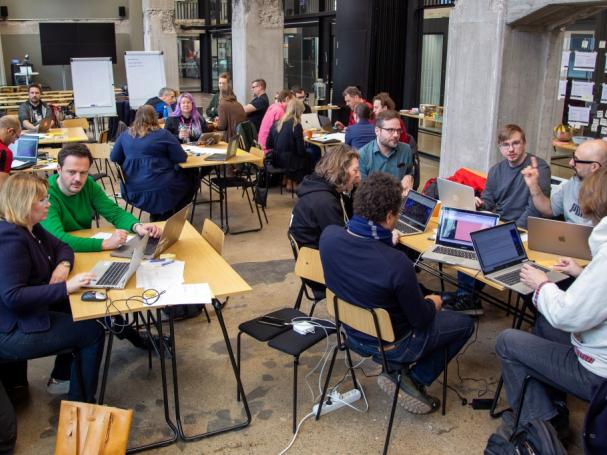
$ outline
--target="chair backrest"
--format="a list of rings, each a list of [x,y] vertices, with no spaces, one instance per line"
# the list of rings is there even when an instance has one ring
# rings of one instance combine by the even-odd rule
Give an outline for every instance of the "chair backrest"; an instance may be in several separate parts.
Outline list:
[[[307,247],[302,247],[299,251],[295,267],[295,273],[298,277],[312,281],[321,284],[325,284],[324,276],[319,250],[314,249]]]
[[[293,235],[289,232],[288,231],[288,236],[293,254],[295,260],[299,259],[298,258],[299,252],[299,246]]]
[[[86,146],[90,151],[93,157],[93,159],[97,159],[102,160],[109,159],[111,151],[110,143],[87,143]]]
[[[340,322],[356,330],[389,343],[396,341],[393,328],[389,314],[385,309],[379,308],[364,308],[347,302],[337,297],[331,290],[327,288],[326,299],[328,313],[334,318]],[[377,321],[377,329],[374,320],[374,313]],[[376,332],[378,327],[379,333]]]
[[[121,453],[126,453],[133,411],[110,407],[78,402],[62,401],[60,412],[55,450],[55,454],[66,455],[91,454],[95,453],[101,455]]]
[[[417,191],[420,183],[421,173],[421,169],[420,160],[418,152],[418,149],[416,141],[410,133],[408,136],[408,143],[411,147],[413,160],[413,177],[414,181],[413,185],[413,189]]]
[[[102,130],[99,134],[98,142],[101,143],[105,143],[109,142],[109,130]]]
[[[117,171],[118,178],[126,188],[127,181],[124,172],[120,164],[116,163],[114,163]]]
[[[64,128],[75,127],[81,127],[84,129],[88,129],[89,126],[88,119],[84,118],[75,118],[71,119],[67,119],[63,120],[62,125]]]
[[[219,255],[222,255],[225,238],[225,234],[218,225],[208,218],[204,220],[201,234],[204,239],[208,242]]]
[[[236,126],[236,134],[239,135],[240,148],[245,151],[249,151],[252,146],[254,146],[257,139],[257,132],[255,127],[251,122],[247,120],[240,123]]]

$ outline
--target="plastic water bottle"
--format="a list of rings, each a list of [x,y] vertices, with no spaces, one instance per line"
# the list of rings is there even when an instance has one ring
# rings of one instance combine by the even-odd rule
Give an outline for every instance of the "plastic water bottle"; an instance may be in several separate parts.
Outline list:
[[[319,102],[326,99],[326,85],[322,79],[323,78],[318,78],[314,84],[313,83],[315,97],[317,101],[318,102]]]

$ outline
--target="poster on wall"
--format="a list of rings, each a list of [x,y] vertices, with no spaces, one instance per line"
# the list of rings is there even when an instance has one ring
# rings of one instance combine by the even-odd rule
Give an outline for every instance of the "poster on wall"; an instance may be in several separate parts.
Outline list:
[[[583,71],[594,71],[596,64],[597,52],[588,52],[574,51],[574,70]]]
[[[590,118],[590,107],[581,107],[569,105],[568,108],[568,123],[571,124],[577,123],[586,126],[588,126]]]
[[[603,83],[602,84],[601,98],[600,103],[605,104],[607,104],[607,84]]]
[[[585,82],[573,80],[572,85],[570,96],[571,99],[576,100],[586,101],[593,102],[593,94],[594,82]]]

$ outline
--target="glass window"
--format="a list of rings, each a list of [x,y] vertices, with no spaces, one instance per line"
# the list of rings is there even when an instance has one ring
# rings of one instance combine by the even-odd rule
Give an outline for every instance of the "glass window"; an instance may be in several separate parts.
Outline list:
[[[210,0],[209,2],[210,24],[213,25],[224,24],[228,24],[231,22],[229,4],[229,0]]]
[[[574,70],[574,63],[575,51],[588,52],[593,52],[595,49],[595,39],[592,31],[584,32],[568,32],[565,37],[563,45],[563,51],[571,51],[566,77],[571,78],[591,81],[592,79],[593,72],[590,71]]]
[[[231,33],[227,33],[215,33],[211,35],[212,74],[212,86],[214,91],[218,90],[218,75],[224,72],[232,73],[232,50]]]
[[[178,37],[178,51],[179,67],[180,87],[182,91],[200,91],[201,87],[200,76],[200,40],[192,37]]]
[[[309,92],[313,90],[313,85],[317,77],[318,71],[318,56],[319,34],[318,25],[302,27],[285,28],[284,33],[284,79],[285,87],[291,87],[295,85],[299,85]]]
[[[321,12],[336,11],[336,0],[284,0],[284,11],[285,17],[295,16],[309,14],[315,14]]]
[[[198,0],[175,0],[175,17],[177,20],[182,19],[198,19],[199,15]]]
[[[443,34],[424,34],[422,42],[422,61],[420,89],[420,104],[431,104],[440,105],[440,101],[443,43]]]

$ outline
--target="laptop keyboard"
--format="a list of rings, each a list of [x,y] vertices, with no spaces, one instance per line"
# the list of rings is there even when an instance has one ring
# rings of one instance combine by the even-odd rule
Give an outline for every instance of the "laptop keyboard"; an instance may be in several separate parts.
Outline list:
[[[435,253],[443,254],[462,258],[467,259],[476,260],[477,258],[475,251],[470,251],[442,246],[437,246],[434,250]]]
[[[497,276],[496,279],[508,285],[517,285],[520,281],[520,269],[517,269],[510,272]],[[550,270],[546,268],[537,264],[529,263],[528,264],[537,269],[547,272]]]
[[[110,266],[96,283],[97,286],[114,286],[118,284],[125,273],[128,269],[129,265],[129,262],[113,262]]]
[[[412,227],[404,223],[399,221],[398,223],[397,221],[397,227],[399,231],[403,234],[418,233],[420,232],[420,230]]]

